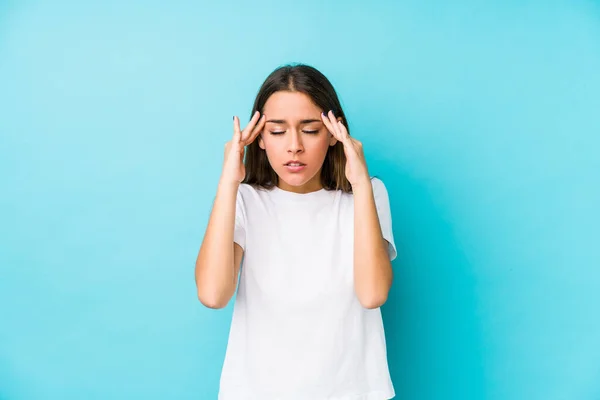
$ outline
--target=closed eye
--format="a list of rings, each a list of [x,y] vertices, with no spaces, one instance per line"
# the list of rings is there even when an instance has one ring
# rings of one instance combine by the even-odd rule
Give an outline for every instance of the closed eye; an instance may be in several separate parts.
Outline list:
[[[312,130],[310,131],[306,130],[301,131],[307,134],[318,134],[319,132],[319,130]],[[271,131],[271,134],[276,135],[280,135],[285,133],[285,131]]]

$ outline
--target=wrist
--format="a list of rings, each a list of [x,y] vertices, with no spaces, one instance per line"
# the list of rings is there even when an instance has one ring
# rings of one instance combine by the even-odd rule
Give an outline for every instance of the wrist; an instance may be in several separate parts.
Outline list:
[[[229,189],[233,189],[237,190],[239,186],[241,183],[238,181],[233,179],[229,179],[225,177],[221,177],[218,183],[218,187],[220,188]]]
[[[351,181],[351,184],[353,192],[360,191],[368,190],[372,190],[372,186],[370,177],[368,176],[364,178],[357,181],[353,183]]]

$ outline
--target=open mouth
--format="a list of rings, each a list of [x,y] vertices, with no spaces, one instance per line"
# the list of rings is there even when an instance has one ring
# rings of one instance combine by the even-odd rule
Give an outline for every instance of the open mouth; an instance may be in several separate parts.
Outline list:
[[[305,168],[306,164],[300,162],[294,161],[290,161],[284,165],[289,172],[299,172],[303,170]]]

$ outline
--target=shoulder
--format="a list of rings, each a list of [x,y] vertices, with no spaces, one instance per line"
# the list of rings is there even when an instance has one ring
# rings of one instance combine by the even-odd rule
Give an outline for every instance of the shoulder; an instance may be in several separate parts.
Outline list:
[[[237,198],[238,202],[241,202],[246,204],[251,203],[260,202],[264,196],[268,195],[268,190],[262,187],[250,184],[245,183],[241,183],[238,188]]]
[[[254,189],[251,185],[243,183],[242,183],[238,186],[236,198],[236,203],[240,206],[245,206],[245,204],[248,200],[252,198],[252,191],[254,191]]]
[[[246,183],[240,183],[239,187],[238,188],[238,193],[244,196],[254,195],[260,191],[265,190],[261,187],[258,187],[258,186]]]
[[[239,187],[238,188],[238,194],[242,195],[247,194],[253,191],[255,191],[255,189],[252,185],[245,183],[240,183]]]
[[[379,178],[375,176],[373,176],[369,179],[371,179],[371,183],[373,188],[374,193],[387,193],[387,190],[385,185],[383,181]]]
[[[250,184],[242,183],[238,186],[236,197],[236,210],[242,215],[247,215],[257,208],[256,204],[261,202],[260,196],[256,187]]]

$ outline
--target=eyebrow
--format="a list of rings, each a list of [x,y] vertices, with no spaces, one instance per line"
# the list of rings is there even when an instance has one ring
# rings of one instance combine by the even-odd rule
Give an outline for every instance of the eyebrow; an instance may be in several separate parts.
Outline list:
[[[322,122],[321,120],[317,119],[305,119],[300,121],[300,124],[306,124],[314,122]],[[265,122],[268,122],[282,124],[288,123],[284,120],[278,119],[272,119]]]

